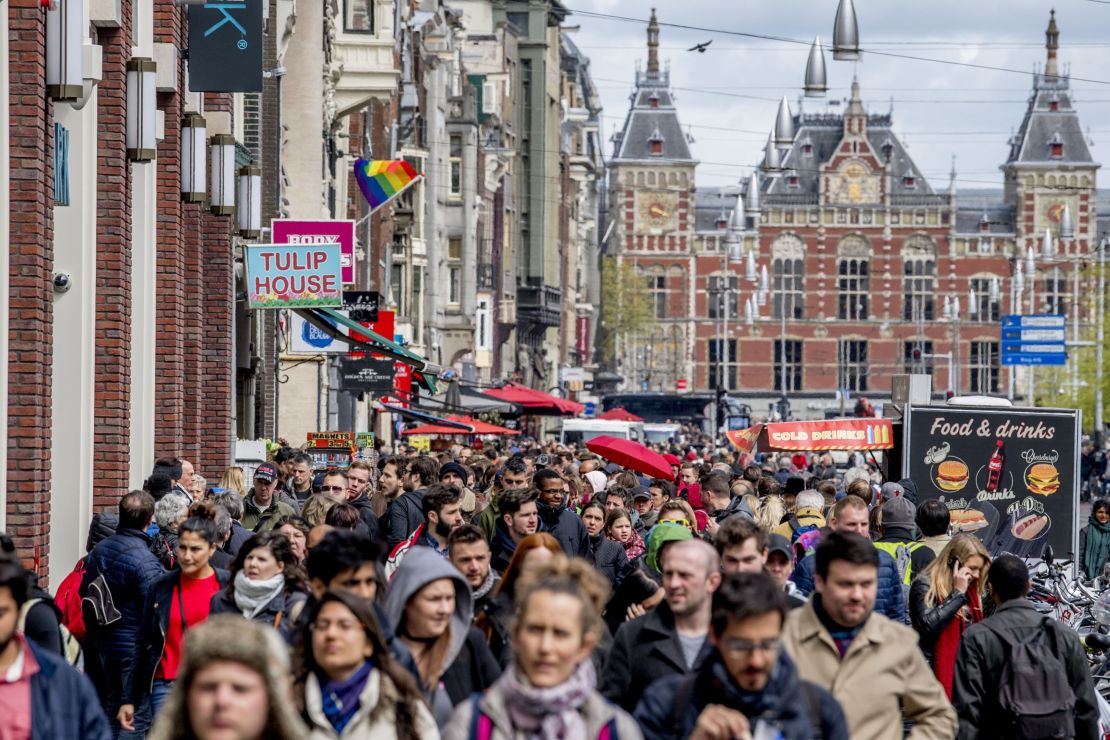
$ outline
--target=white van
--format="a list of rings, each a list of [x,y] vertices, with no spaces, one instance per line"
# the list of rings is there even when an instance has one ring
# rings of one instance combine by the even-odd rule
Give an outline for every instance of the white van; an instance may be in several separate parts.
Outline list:
[[[631,440],[641,443],[645,442],[644,426],[643,422],[634,422],[591,419],[566,419],[562,421],[558,440],[562,444],[575,444],[580,447],[595,437],[604,435]]]
[[[672,440],[679,441],[678,439],[681,435],[682,428],[680,425],[671,423],[644,423],[644,429],[647,443],[652,444],[665,444]]]

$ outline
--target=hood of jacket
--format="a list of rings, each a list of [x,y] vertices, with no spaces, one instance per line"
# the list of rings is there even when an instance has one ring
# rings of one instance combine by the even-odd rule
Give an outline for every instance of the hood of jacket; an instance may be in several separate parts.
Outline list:
[[[675,541],[688,540],[694,538],[689,529],[678,524],[672,524],[664,522],[653,527],[649,534],[646,563],[650,569],[656,573],[662,572],[658,562],[658,556],[660,551],[666,543]]]
[[[722,509],[714,510],[711,515],[714,520],[718,522],[722,522],[727,518],[735,514],[740,514],[744,516],[749,520],[754,521],[754,515],[750,508],[743,500],[741,496],[735,496],[730,501],[728,506]]]
[[[454,661],[466,639],[473,616],[473,599],[470,587],[461,573],[445,558],[430,548],[418,547],[408,551],[390,582],[385,605],[385,609],[391,629],[398,634],[403,633],[404,607],[418,591],[433,581],[449,578],[455,587],[455,613],[450,622],[451,640],[444,664],[445,668]]]

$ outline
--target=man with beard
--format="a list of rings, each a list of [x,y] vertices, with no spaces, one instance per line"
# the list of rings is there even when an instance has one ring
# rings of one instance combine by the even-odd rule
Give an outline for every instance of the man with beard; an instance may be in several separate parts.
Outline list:
[[[381,519],[386,513],[389,504],[403,493],[403,480],[405,473],[405,461],[399,457],[388,457],[382,462],[379,474],[376,494],[371,499],[371,504],[376,515]]]
[[[589,555],[589,536],[581,519],[567,507],[566,482],[559,473],[549,467],[536,472],[533,478],[533,485],[539,492],[539,499],[537,505],[540,522],[540,531],[546,531],[557,539],[566,555],[584,557]]]
[[[114,736],[92,685],[88,678],[66,663],[62,657],[44,649],[16,630],[21,611],[28,599],[29,575],[13,556],[5,554],[0,557],[0,709],[0,738],[30,738],[41,737],[107,739]]]
[[[430,547],[443,557],[448,557],[448,539],[453,530],[459,527],[463,522],[461,510],[461,492],[457,487],[434,484],[425,489],[421,504],[425,520],[410,537],[398,544],[391,552],[385,566],[386,577],[390,579],[410,548],[417,546]]]
[[[694,675],[664,677],[647,689],[634,714],[647,740],[681,737],[727,740],[737,737],[776,737],[785,740],[808,740],[817,736],[829,740],[847,740],[849,736],[841,707],[826,690],[800,679],[793,661],[782,649],[781,634],[787,611],[786,595],[770,576],[756,571],[729,573],[713,596],[709,641],[713,649],[700,669]]]
[[[406,473],[402,479],[404,492],[392,501],[385,516],[389,526],[385,529],[389,546],[393,548],[410,537],[425,520],[421,502],[426,488],[436,482],[439,466],[435,459],[427,456],[420,456],[408,463]]]
[[[833,530],[816,547],[815,593],[806,605],[789,613],[782,637],[784,647],[796,665],[801,678],[830,690],[843,707],[852,740],[871,740],[903,736],[903,720],[913,725],[910,740],[953,738],[957,729],[956,714],[922,653],[913,630],[874,612],[878,584],[880,553],[867,537],[853,531]]]
[[[478,516],[475,522],[492,543],[496,534],[496,526],[500,516],[500,501],[502,493],[513,490],[529,490],[529,477],[527,464],[522,456],[514,456],[508,460],[497,474],[490,495],[489,503]]]
[[[500,581],[500,577],[491,569],[491,549],[483,533],[474,525],[464,524],[453,531],[448,538],[448,559],[465,577],[473,592],[475,617],[480,616],[490,599],[492,591]]]
[[[662,558],[662,577],[665,601],[645,615],[624,623],[617,631],[600,679],[600,691],[606,699],[631,712],[636,707],[646,688],[658,679],[676,674],[685,675],[698,670],[709,651],[707,642],[711,613],[711,598],[721,582],[719,557],[712,546],[702,540],[688,539],[668,544]]]

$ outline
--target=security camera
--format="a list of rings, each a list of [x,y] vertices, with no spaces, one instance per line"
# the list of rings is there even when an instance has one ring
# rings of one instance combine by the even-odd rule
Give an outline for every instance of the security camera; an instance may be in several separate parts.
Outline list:
[[[70,275],[64,272],[57,272],[54,274],[53,281],[54,289],[56,293],[66,293],[72,286],[72,281]]]

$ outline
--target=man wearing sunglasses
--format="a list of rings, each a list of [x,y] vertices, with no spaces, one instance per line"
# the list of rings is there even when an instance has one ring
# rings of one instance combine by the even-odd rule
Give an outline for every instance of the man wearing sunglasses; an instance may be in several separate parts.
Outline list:
[[[796,667],[782,647],[781,636],[787,610],[785,594],[769,575],[756,572],[729,573],[713,595],[708,641],[712,650],[695,673],[665,677],[648,687],[634,713],[646,740],[680,737],[720,740],[749,737],[777,737],[787,740],[808,740],[814,737],[843,740],[849,737],[841,707],[828,691],[800,679]]]

